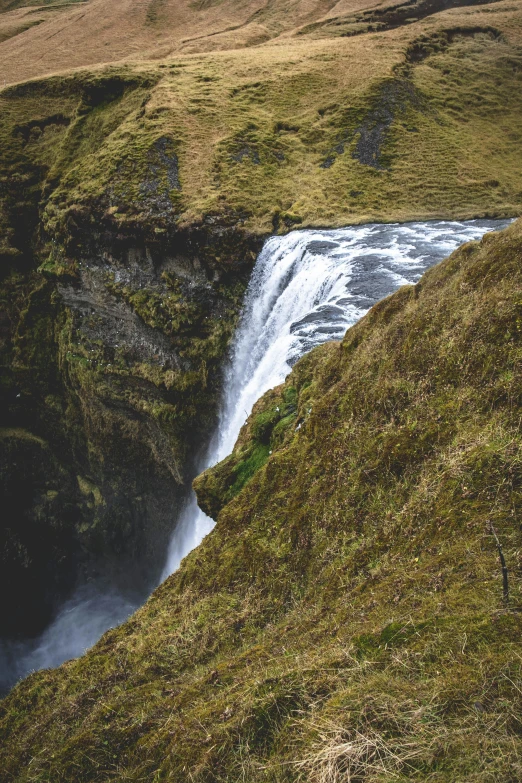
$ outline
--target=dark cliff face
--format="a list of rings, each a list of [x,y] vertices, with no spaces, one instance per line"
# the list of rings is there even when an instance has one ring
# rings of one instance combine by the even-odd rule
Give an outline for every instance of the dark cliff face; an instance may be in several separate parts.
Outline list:
[[[182,220],[184,191],[179,169],[179,149],[172,137],[154,128],[131,162],[126,157],[119,176],[100,153],[123,122],[139,123],[157,75],[130,76],[125,70],[98,77],[83,74],[76,79],[53,79],[8,90],[2,97],[0,176],[0,487],[5,508],[0,525],[0,626],[2,635],[23,637],[41,632],[56,608],[78,583],[102,580],[140,600],[154,587],[161,572],[168,540],[194,471],[194,461],[212,430],[221,383],[221,368],[238,313],[244,288],[262,240],[246,232],[238,214],[224,208],[220,214]],[[75,176],[83,185],[104,180],[80,199],[74,186]],[[90,176],[80,169],[90,159]]]
[[[182,231],[173,230],[156,242],[139,230],[119,232],[109,220],[95,224],[92,213],[84,224],[80,218],[58,242],[46,237],[45,262],[39,258],[41,239],[35,231],[17,257],[7,260],[0,286],[2,371],[0,438],[1,489],[8,512],[2,515],[0,593],[3,597],[0,624],[3,634],[26,636],[43,629],[57,605],[79,582],[103,577],[121,590],[144,596],[159,579],[171,530],[194,472],[194,460],[212,431],[221,384],[221,368],[238,313],[244,288],[260,241],[231,227],[204,225]]]

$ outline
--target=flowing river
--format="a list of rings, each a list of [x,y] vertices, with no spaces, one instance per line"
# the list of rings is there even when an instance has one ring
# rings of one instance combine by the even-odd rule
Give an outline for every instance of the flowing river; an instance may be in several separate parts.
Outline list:
[[[484,233],[505,227],[511,220],[477,220],[467,221],[439,221],[402,224],[376,224],[333,230],[302,230],[269,239],[258,257],[246,295],[243,310],[225,371],[224,390],[217,427],[200,471],[217,463],[231,452],[240,429],[256,401],[269,389],[281,383],[295,362],[310,349],[326,341],[341,339],[348,328],[364,315],[373,304],[403,285],[416,282],[427,268],[435,264],[465,242],[481,238]],[[104,631],[122,622],[136,607],[125,598],[99,587],[81,588],[65,605],[40,638],[28,644],[12,643],[0,647],[0,691],[34,669],[52,667],[81,654],[98,640]],[[162,579],[178,568],[182,558],[198,545],[215,523],[199,509],[193,493],[175,526]]]

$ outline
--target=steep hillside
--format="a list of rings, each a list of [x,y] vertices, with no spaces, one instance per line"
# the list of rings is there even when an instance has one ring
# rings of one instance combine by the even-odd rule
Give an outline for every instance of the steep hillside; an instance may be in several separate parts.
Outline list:
[[[230,458],[195,481],[200,503],[217,516],[217,527],[127,624],[109,632],[85,658],[27,678],[0,706],[0,766],[6,781],[103,781],[108,780],[274,781],[311,780],[499,782],[517,781],[521,773],[521,545],[519,511],[522,484],[521,435],[522,221],[503,232],[464,246],[412,287],[405,287],[372,309],[340,342],[327,344],[300,360],[282,387],[269,392],[255,408]],[[509,593],[504,594],[498,547],[507,561]]]
[[[225,50],[238,42],[221,39],[221,51],[164,57],[159,46],[153,60],[74,70],[73,49],[80,58],[105,44],[101,30],[86,23],[91,16],[112,41],[150,6],[90,1],[82,4],[2,5],[2,24],[14,14],[50,13],[53,19],[0,45],[7,81],[50,69],[49,52],[63,57],[69,72],[9,86],[0,93],[0,213],[1,461],[2,491],[14,511],[2,520],[0,593],[16,595],[2,603],[2,633],[35,634],[79,579],[108,575],[123,587],[147,592],[161,569],[165,544],[192,476],[194,460],[211,432],[221,384],[221,367],[254,258],[267,234],[307,225],[339,225],[375,220],[518,215],[522,209],[522,89],[522,14],[518,3],[502,2],[458,8],[416,4],[405,19],[403,6],[384,6],[362,17],[359,5],[323,3],[248,3],[162,4],[165,13],[180,15],[177,24],[159,26],[163,34],[184,30],[182,22],[206,33],[255,13],[279,37],[262,45]],[[86,13],[79,30],[90,46],[80,45],[64,19]],[[50,47],[41,53],[30,36],[46,34]],[[141,37],[132,56],[144,53]],[[17,45],[22,61],[8,47]]]

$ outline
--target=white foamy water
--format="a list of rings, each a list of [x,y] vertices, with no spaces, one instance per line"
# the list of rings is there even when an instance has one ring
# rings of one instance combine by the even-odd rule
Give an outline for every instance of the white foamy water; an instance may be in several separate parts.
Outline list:
[[[231,350],[225,380],[218,425],[201,470],[216,464],[231,453],[240,430],[256,402],[266,391],[282,382],[295,362],[310,349],[326,341],[342,339],[347,329],[363,316],[373,304],[403,285],[416,282],[426,269],[444,258],[464,242],[481,238],[485,232],[505,227],[511,221],[474,220],[470,221],[439,221],[404,224],[376,224],[332,230],[294,231],[283,237],[273,237],[268,240],[258,258],[247,290],[242,314]],[[199,509],[193,492],[174,530],[163,578],[178,568],[182,558],[198,545],[215,523]]]

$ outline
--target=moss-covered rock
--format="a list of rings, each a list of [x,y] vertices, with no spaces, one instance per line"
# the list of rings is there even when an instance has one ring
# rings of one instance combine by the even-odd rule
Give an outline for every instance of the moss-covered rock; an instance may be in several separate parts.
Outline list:
[[[173,136],[155,132],[140,139],[133,156],[113,157],[114,170],[102,162],[104,146],[127,121],[133,124],[161,74],[156,68],[136,71],[125,67],[50,79],[10,88],[2,94],[0,177],[0,348],[2,359],[0,426],[27,432],[33,443],[46,442],[45,457],[34,478],[35,491],[28,475],[36,457],[26,444],[16,452],[15,471],[7,468],[15,450],[12,439],[1,441],[5,501],[18,510],[2,521],[2,541],[23,540],[23,555],[6,545],[3,559],[5,583],[25,588],[24,612],[15,601],[4,601],[3,633],[33,634],[47,622],[56,604],[77,581],[102,575],[145,596],[160,575],[167,541],[193,475],[196,456],[212,432],[221,384],[221,367],[241,304],[243,292],[262,239],[243,230],[233,214],[181,227],[178,218],[182,188],[178,146]],[[41,512],[40,484],[55,492],[58,474],[61,478],[60,499]],[[73,183],[79,178],[89,191],[88,199],[77,198]],[[54,573],[44,589],[42,572]],[[129,210],[129,198],[139,203],[139,211]],[[123,179],[131,190],[122,197]]]
[[[239,493],[248,482],[266,463],[274,448],[280,445],[287,430],[296,422],[298,393],[292,385],[277,388],[267,393],[260,402],[256,404],[249,419],[242,429],[235,447],[233,453],[218,465],[209,469],[195,479],[193,485],[197,493],[198,503],[204,512],[215,519],[223,507]]]

